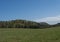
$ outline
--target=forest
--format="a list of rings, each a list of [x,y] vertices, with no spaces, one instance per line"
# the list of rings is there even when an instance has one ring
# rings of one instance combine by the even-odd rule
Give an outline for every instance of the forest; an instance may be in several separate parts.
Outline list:
[[[53,27],[60,26],[60,23],[59,23],[52,25],[49,24],[45,22],[37,22],[25,20],[23,20],[19,19],[21,20],[16,20],[4,21],[0,21],[0,28],[30,28],[35,29],[44,28],[48,28]]]

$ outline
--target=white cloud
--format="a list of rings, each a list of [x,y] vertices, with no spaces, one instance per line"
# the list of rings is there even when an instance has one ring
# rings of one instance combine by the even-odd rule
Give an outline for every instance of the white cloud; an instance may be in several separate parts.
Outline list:
[[[60,22],[60,14],[59,16],[49,17],[47,17],[35,20],[37,22],[46,22],[50,24],[54,24]]]

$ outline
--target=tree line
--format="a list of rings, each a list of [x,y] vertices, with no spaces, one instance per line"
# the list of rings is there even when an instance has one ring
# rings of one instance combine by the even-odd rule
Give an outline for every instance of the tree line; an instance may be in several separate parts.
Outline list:
[[[34,29],[41,28],[46,28],[51,27],[60,26],[60,23],[53,25],[51,25],[45,22],[42,22],[38,23],[33,21],[21,20],[12,20],[10,21],[0,21],[0,28],[36,28]]]

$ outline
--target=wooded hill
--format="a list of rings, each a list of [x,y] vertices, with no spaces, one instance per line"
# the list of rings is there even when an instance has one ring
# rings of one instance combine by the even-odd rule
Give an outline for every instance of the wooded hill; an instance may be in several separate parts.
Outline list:
[[[43,23],[32,22],[34,21],[21,20],[13,20],[9,21],[0,21],[0,28],[38,28],[49,27],[49,24],[45,23],[41,22]]]
[[[57,26],[57,24],[55,25],[49,25],[48,23],[42,22],[38,23],[33,21],[21,20],[13,20],[9,21],[0,21],[0,28],[36,28],[34,29],[41,28],[45,28],[55,26],[53,27]],[[59,24],[59,26],[60,26],[60,25]]]

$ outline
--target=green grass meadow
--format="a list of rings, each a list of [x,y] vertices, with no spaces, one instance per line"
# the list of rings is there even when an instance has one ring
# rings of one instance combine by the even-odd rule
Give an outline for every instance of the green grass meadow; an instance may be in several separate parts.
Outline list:
[[[0,42],[60,42],[60,27],[54,27],[52,28],[40,29],[19,29],[13,28],[9,29],[11,28],[7,29],[9,28],[5,29],[7,28],[3,29],[0,29]]]

